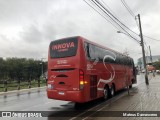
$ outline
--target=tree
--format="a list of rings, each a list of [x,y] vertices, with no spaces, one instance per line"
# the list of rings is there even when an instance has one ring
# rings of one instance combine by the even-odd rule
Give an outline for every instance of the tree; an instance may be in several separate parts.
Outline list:
[[[158,70],[160,70],[160,60],[159,60],[155,62],[154,61],[153,66]]]
[[[41,60],[28,59],[24,58],[8,58],[5,60],[2,58],[0,58],[0,80],[7,79],[13,80],[17,80],[26,81],[34,79],[39,79],[41,75],[41,70],[42,68],[40,64],[41,62]],[[47,69],[47,62],[43,62],[43,69],[44,67],[43,71],[46,71]]]

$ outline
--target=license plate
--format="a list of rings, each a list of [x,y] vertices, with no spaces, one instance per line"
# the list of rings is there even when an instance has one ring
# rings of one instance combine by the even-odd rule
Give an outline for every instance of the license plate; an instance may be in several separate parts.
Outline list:
[[[58,92],[59,95],[64,95],[64,92]]]

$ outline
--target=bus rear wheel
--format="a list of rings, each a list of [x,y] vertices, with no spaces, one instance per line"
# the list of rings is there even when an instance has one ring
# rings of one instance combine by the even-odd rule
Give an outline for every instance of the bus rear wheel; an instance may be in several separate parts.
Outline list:
[[[80,109],[83,104],[81,103],[75,102],[74,107],[74,108],[78,110],[79,109]]]
[[[115,89],[114,85],[112,85],[110,91],[110,95],[112,98],[115,94]]]
[[[107,86],[105,87],[103,93],[104,91],[104,100],[107,100],[109,97],[109,88]]]
[[[131,89],[132,88],[132,84],[128,86],[130,87],[129,88]]]

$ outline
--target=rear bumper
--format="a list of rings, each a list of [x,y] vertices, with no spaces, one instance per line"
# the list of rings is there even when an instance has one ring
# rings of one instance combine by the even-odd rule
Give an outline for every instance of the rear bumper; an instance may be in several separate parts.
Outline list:
[[[81,103],[86,102],[85,99],[84,95],[82,91],[69,91],[55,90],[47,89],[47,94],[48,98],[52,99],[63,100],[68,101],[77,102]],[[65,93],[63,94],[59,94],[60,92]]]

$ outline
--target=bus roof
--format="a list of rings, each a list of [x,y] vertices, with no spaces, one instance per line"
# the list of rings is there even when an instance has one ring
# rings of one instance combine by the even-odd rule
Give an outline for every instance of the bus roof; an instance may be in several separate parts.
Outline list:
[[[102,48],[107,49],[118,54],[120,54],[131,59],[133,59],[131,57],[123,54],[119,52],[105,46],[99,44],[91,41],[81,36],[73,36],[76,37],[81,38],[85,41],[89,43],[93,44]]]
[[[81,38],[83,40],[91,44],[96,45],[97,46],[105,49],[107,49],[118,54],[120,54],[126,57],[128,57],[128,58],[133,59],[130,56],[125,55],[117,51],[116,51],[105,46],[98,44],[98,43],[93,42],[81,36],[72,36],[72,37],[61,38],[61,39],[54,40],[54,41],[63,40],[63,39],[68,39],[68,38]],[[53,41],[52,42],[53,42]]]

